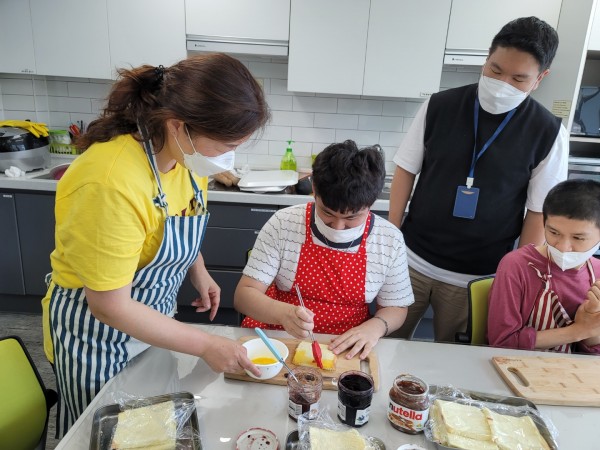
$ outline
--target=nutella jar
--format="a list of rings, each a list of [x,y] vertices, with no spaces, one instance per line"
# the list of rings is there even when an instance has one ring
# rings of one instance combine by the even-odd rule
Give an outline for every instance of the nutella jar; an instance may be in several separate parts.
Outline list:
[[[423,380],[408,374],[401,374],[395,378],[393,385],[389,392],[388,418],[392,426],[398,430],[410,434],[416,434],[422,432],[425,424],[428,418],[429,408],[428,386]]]
[[[288,403],[288,415],[296,421],[301,414],[309,412],[308,419],[314,419],[318,413],[319,405],[322,389],[322,376],[320,372],[312,368],[298,367],[292,370],[298,381],[294,380],[293,376],[288,376],[287,381],[289,398]]]

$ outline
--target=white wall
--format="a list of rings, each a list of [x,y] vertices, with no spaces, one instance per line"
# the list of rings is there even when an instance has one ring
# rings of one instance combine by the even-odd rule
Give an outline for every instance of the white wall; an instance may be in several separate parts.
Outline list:
[[[237,168],[249,163],[251,168],[278,168],[289,138],[294,140],[293,148],[300,168],[309,168],[311,163],[311,152],[318,152],[331,143],[353,138],[360,147],[379,143],[386,152],[386,164],[388,172],[393,172],[394,167],[392,159],[422,101],[418,99],[406,99],[287,92],[287,62],[281,59],[247,58],[242,59],[256,78],[261,81],[272,113],[272,121],[259,139],[250,141],[238,150],[236,160]],[[0,120],[11,119],[28,119],[47,123],[52,128],[66,128],[71,121],[82,120],[87,123],[94,119],[100,111],[111,86],[111,80],[103,80],[0,74]],[[444,71],[441,85],[443,89],[476,82],[481,68],[473,67],[447,67]]]

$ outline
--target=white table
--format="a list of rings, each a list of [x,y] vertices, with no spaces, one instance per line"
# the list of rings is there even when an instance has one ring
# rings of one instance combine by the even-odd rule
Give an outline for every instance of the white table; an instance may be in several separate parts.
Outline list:
[[[136,396],[152,396],[187,390],[196,396],[198,417],[203,450],[235,450],[235,439],[239,433],[251,427],[264,427],[276,432],[283,450],[288,433],[296,429],[298,424],[287,416],[287,390],[285,386],[263,384],[225,379],[222,374],[215,374],[200,358],[152,347],[132,361],[125,370],[109,381],[58,445],[57,449],[88,449],[94,412],[100,407],[115,402],[115,393],[125,393]],[[500,395],[513,395],[492,366],[491,357],[498,355],[542,355],[544,353],[391,339],[381,339],[376,348],[380,363],[380,390],[374,394],[369,423],[358,430],[365,435],[376,436],[383,440],[388,450],[395,450],[404,443],[416,443],[428,449],[437,448],[421,435],[412,436],[393,429],[386,416],[389,389],[396,375],[409,372],[431,384],[444,385],[450,384],[456,387]],[[550,419],[559,431],[558,443],[561,449],[573,450],[600,449],[600,408],[539,405],[539,409],[545,417]],[[241,336],[254,334],[253,330],[219,326],[195,325],[208,332],[236,339]],[[328,406],[331,415],[336,422],[337,392],[324,389],[320,404]],[[267,332],[272,337],[289,337],[285,332]],[[573,355],[574,358],[589,358],[593,356]]]

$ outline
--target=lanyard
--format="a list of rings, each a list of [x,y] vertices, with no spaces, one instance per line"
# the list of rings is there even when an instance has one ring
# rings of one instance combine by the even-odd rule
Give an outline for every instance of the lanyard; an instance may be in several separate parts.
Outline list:
[[[479,101],[477,97],[475,98],[474,115],[474,134],[475,140],[472,160],[466,184],[467,188],[471,188],[474,181],[474,172],[475,166],[478,160],[485,152],[499,135],[516,112],[516,108],[512,109],[506,116],[491,137],[487,141],[478,153],[476,148],[477,142],[477,136],[479,112]]]

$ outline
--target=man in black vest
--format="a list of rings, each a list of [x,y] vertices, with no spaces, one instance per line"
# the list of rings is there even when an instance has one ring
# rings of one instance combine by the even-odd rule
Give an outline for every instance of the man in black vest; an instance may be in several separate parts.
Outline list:
[[[410,338],[429,305],[433,307],[435,339],[439,341],[453,341],[456,332],[466,330],[468,311],[466,286],[470,280],[494,273],[501,258],[514,247],[515,240],[520,236],[519,245],[544,242],[542,205],[547,192],[556,184],[566,178],[568,159],[568,134],[561,121],[529,96],[547,74],[558,45],[558,36],[553,28],[537,17],[515,19],[504,26],[494,38],[478,83],[436,93],[421,107],[394,158],[396,165],[390,200],[390,221],[401,228],[406,242],[415,301],[402,328],[394,333],[395,337]],[[406,218],[402,220],[417,174],[419,174]]]

